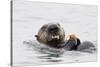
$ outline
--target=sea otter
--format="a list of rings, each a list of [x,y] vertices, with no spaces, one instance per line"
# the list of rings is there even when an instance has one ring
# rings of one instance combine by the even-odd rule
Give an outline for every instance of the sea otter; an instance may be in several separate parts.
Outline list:
[[[90,42],[86,41],[88,42],[82,42],[82,44],[80,40],[78,37],[77,38],[75,34],[68,35],[70,36],[68,40],[65,39],[65,34],[64,30],[60,25],[59,23],[47,23],[49,24],[44,24],[40,29],[37,34],[36,36],[35,34],[35,36],[37,40],[38,41],[43,44],[44,44],[53,48],[60,49],[61,48],[62,49],[63,48],[67,50],[81,50],[80,48],[85,48],[83,49],[82,49],[83,51],[86,47],[88,49],[89,47],[90,46],[91,48],[91,46],[94,47],[94,45]],[[85,43],[85,45],[83,44]],[[89,44],[89,46],[88,45]],[[87,47],[88,46],[88,48]]]

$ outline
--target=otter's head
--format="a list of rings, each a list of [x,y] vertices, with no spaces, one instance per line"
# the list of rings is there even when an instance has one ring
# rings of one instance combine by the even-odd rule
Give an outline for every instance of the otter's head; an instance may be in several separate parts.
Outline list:
[[[63,43],[65,38],[65,33],[63,29],[60,25],[61,24],[55,23],[49,23],[44,25],[40,28],[40,29],[37,35],[35,35],[35,36],[39,42],[47,45],[55,48],[61,48],[62,47],[61,43]]]

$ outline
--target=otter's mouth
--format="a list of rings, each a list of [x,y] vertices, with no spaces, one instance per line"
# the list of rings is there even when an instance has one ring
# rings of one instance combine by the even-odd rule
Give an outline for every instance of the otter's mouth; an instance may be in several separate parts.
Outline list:
[[[54,35],[56,36],[51,36],[52,39],[58,39],[59,41],[60,37],[59,35]]]
[[[52,47],[57,48],[61,48],[65,45],[62,45],[62,43],[61,39],[59,35],[52,35],[50,38],[50,40],[49,38],[47,44]]]
[[[48,43],[51,44],[59,44],[60,42],[60,35],[49,35],[48,39]]]
[[[49,42],[54,41],[55,41],[55,42],[60,40],[60,35],[49,35],[48,37],[48,41],[51,41]]]

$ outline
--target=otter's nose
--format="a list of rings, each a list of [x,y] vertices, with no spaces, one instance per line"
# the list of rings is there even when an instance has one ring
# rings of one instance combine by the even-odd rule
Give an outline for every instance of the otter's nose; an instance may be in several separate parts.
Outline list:
[[[55,25],[53,25],[49,27],[48,30],[50,32],[57,32],[59,30],[57,26]]]

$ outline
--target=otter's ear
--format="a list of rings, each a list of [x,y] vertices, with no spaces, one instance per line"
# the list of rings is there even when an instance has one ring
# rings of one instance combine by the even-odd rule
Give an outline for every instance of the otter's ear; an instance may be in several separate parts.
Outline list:
[[[35,35],[36,38],[38,38],[38,35]]]

